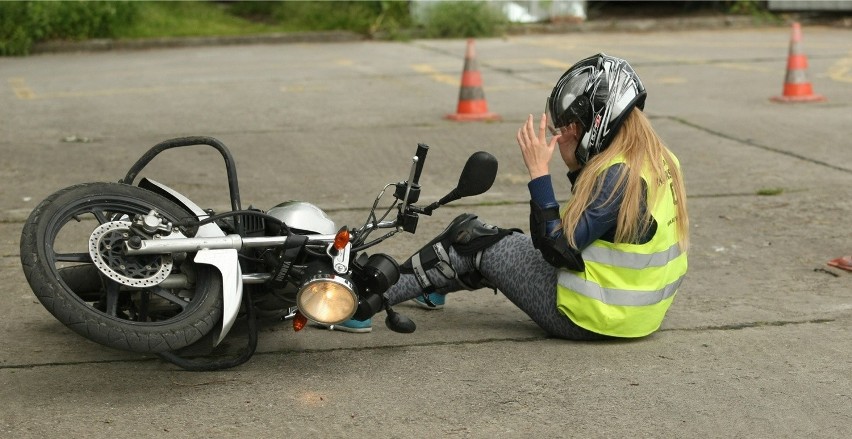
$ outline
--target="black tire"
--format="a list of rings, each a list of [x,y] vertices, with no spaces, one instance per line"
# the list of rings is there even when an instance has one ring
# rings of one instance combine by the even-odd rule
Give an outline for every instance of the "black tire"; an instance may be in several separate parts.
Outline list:
[[[61,322],[86,338],[109,347],[141,353],[158,353],[180,349],[194,343],[216,327],[222,319],[222,282],[216,267],[192,262],[195,254],[177,255],[171,273],[184,274],[195,283],[187,288],[168,289],[157,286],[142,288],[126,288],[102,273],[91,260],[88,249],[91,233],[101,224],[119,219],[124,219],[156,209],[162,216],[174,222],[190,215],[185,209],[157,194],[137,187],[115,183],[86,183],[61,190],[50,196],[36,207],[27,220],[23,229],[20,247],[23,270],[32,289],[43,306]]]

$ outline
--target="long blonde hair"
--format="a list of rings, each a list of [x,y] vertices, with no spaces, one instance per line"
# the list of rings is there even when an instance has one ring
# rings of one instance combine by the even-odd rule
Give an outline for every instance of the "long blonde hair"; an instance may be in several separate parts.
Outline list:
[[[688,222],[685,187],[682,174],[672,153],[663,143],[642,111],[635,108],[626,118],[608,148],[589,160],[574,185],[573,195],[562,217],[562,224],[569,243],[573,248],[577,247],[574,237],[574,232],[583,213],[598,195],[602,188],[603,171],[617,155],[623,155],[625,162],[620,170],[615,187],[623,189],[623,196],[618,215],[615,234],[615,243],[638,243],[640,239],[651,227],[651,210],[663,190],[672,190],[675,202],[676,216],[675,222],[681,250],[686,251],[688,247]],[[646,171],[648,195],[644,216],[639,218],[643,188],[641,174],[642,169]],[[605,204],[612,203],[617,190],[610,195]],[[655,183],[668,181],[670,173],[671,185]]]

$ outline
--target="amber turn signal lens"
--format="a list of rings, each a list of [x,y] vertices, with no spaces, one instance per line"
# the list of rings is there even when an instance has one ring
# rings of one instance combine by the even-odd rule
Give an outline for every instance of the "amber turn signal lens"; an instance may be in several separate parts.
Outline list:
[[[337,233],[334,240],[334,248],[339,251],[344,249],[350,240],[350,234],[347,228],[343,226]]]
[[[307,317],[305,317],[302,313],[297,311],[293,319],[293,328],[295,332],[302,330],[306,325],[308,321]]]

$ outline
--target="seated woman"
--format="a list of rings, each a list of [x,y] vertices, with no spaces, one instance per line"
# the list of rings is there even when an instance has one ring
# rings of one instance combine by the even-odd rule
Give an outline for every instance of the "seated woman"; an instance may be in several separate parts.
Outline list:
[[[626,60],[600,54],[579,61],[561,76],[548,99],[546,110],[537,126],[532,114],[518,131],[517,141],[530,176],[529,188],[531,196],[530,235],[485,224],[472,214],[459,215],[446,229],[403,264],[401,280],[385,293],[391,305],[413,299],[429,306],[443,305],[443,295],[451,292],[489,287],[498,289],[551,336],[574,340],[643,337],[658,330],[687,270],[688,222],[684,183],[677,158],[660,140],[643,111],[647,91]],[[548,164],[557,147],[568,171],[573,194],[562,211],[555,198]],[[371,322],[351,320],[333,328],[353,332],[369,332]],[[553,137],[546,140],[548,128]]]

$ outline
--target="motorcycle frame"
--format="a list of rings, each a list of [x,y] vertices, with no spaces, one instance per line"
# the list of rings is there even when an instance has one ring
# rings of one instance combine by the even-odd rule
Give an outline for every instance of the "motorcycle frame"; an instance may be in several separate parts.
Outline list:
[[[240,215],[234,215],[235,234],[226,235],[224,231],[213,222],[200,225],[194,237],[189,238],[178,232],[159,240],[145,240],[135,246],[124,245],[128,255],[159,254],[174,252],[196,252],[194,262],[214,266],[221,274],[223,289],[223,318],[220,334],[213,345],[218,345],[225,337],[233,326],[242,302],[244,284],[261,284],[271,279],[272,273],[243,273],[237,252],[245,248],[267,248],[280,246],[287,242],[287,236],[245,237],[245,226]],[[158,155],[167,150],[180,147],[200,145],[211,146],[221,154],[225,162],[231,206],[234,212],[242,210],[235,161],[226,146],[214,137],[195,136],[171,139],[156,144],[134,163],[120,183],[132,185],[139,173]],[[200,220],[209,216],[202,208],[185,196],[168,186],[144,177],[140,182],[140,187],[162,195],[184,207]],[[348,270],[351,244],[347,244],[344,250],[336,254],[327,251],[336,272],[343,274]],[[328,250],[333,244],[336,235],[307,235],[310,243],[326,245]],[[398,221],[381,221],[365,225],[361,232],[386,228],[399,228]],[[415,170],[419,157],[414,157],[401,210],[408,204]],[[387,238],[386,235],[367,246],[371,246]]]
[[[244,279],[238,256],[238,248],[199,248],[194,259],[195,263],[211,265],[217,269],[222,277],[223,311],[222,327],[219,336],[214,344],[218,345],[225,337],[235,322],[242,300]],[[241,210],[241,204],[236,166],[232,155],[226,146],[217,139],[205,136],[192,136],[166,140],[155,145],[134,163],[120,183],[131,185],[140,172],[155,158],[161,153],[170,149],[187,146],[206,145],[216,149],[223,157],[226,169],[231,207],[235,211]],[[152,189],[183,206],[199,219],[209,215],[202,208],[181,194],[167,186],[149,179],[144,179],[149,183],[147,189]],[[195,236],[201,239],[212,239],[227,236],[216,224],[209,223],[201,226]],[[234,226],[238,236],[245,233],[245,228],[241,218],[238,214],[234,219]],[[253,281],[257,277],[249,276]]]

